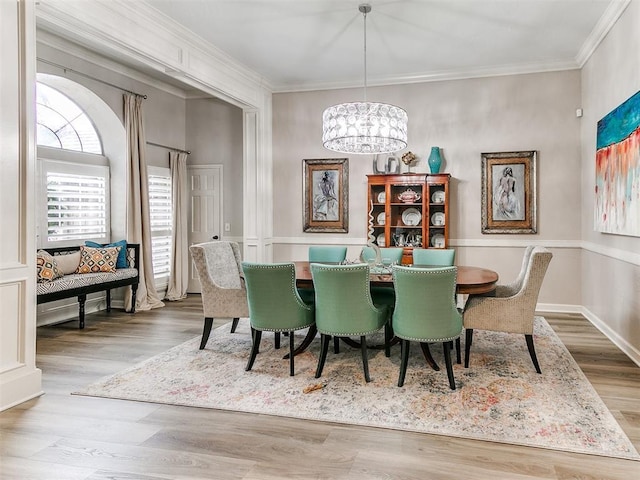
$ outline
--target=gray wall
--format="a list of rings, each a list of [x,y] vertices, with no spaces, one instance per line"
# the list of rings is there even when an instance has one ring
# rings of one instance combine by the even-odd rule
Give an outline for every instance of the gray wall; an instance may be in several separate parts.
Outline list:
[[[188,160],[188,164],[223,164],[225,184],[224,199],[224,221],[231,224],[232,230],[224,234],[242,238],[242,111],[238,108],[221,101],[209,98],[187,100],[188,94],[184,90],[149,77],[142,73],[120,65],[49,34],[41,33],[37,48],[38,63],[37,68],[39,73],[63,76],[87,88],[97,95],[117,117],[116,123],[123,124],[123,91],[69,71],[65,74],[63,70],[46,62],[51,62],[131,91],[148,95],[143,104],[144,126],[147,141],[178,148],[185,148],[193,151]],[[126,197],[117,194],[125,185],[126,165],[125,141],[123,137],[114,150],[105,152],[110,162],[112,194],[111,199],[111,210],[112,240],[126,237]],[[77,300],[69,299],[38,306],[38,325],[53,323],[77,316]],[[147,161],[149,165],[169,167],[169,149],[149,145],[147,149]],[[95,294],[88,299],[87,312],[95,311],[104,307],[103,294]],[[109,135],[111,140],[115,134],[124,137],[124,127],[118,125],[121,130]],[[117,296],[113,301],[116,306],[120,300]]]
[[[635,0],[631,3],[583,68],[582,73],[582,103],[584,110],[581,132],[582,156],[581,160],[582,182],[582,235],[585,245],[582,266],[582,303],[603,330],[613,337],[618,337],[632,346],[636,358],[640,358],[640,237],[634,237],[599,233],[594,230],[594,195],[595,173],[596,131],[597,122],[640,89],[640,1]]]
[[[153,81],[145,82],[143,75],[112,63],[92,53],[85,54],[97,60],[95,64],[82,58],[72,55],[63,50],[46,45],[39,41],[37,45],[37,57],[58,64],[125,89],[147,95],[147,99],[143,102],[145,135],[148,141],[180,148],[185,145],[186,115],[185,92],[169,86],[164,90],[159,83]],[[66,74],[59,68],[51,66],[43,62],[38,62],[37,71],[66,77],[86,87],[99,96],[113,111],[123,123],[123,91],[70,72]],[[168,150],[149,146],[147,153],[147,161],[149,165],[164,166],[168,167]],[[100,66],[100,64],[113,66],[121,71]],[[70,47],[71,51],[83,52],[77,47]],[[53,36],[47,35],[47,39]],[[132,74],[128,75],[129,70]]]
[[[429,171],[425,161],[432,145],[442,147],[445,161],[442,170],[452,175],[450,236],[460,263],[491,267],[497,271],[505,282],[514,278],[519,269],[523,246],[531,242],[553,247],[554,258],[540,296],[540,303],[577,307],[581,302],[580,284],[575,279],[580,272],[581,189],[580,174],[580,122],[574,112],[580,105],[580,71],[569,71],[368,88],[368,98],[373,101],[382,101],[403,106],[409,114],[409,150],[418,155],[419,161],[412,171]],[[346,243],[350,245],[348,257],[355,258],[366,238],[366,174],[372,173],[372,156],[353,156],[349,159],[350,181],[350,232],[344,235],[306,234],[302,232],[302,158],[335,158],[341,156],[324,149],[321,143],[321,117],[323,109],[335,103],[361,100],[362,89],[277,94],[273,96],[274,222],[274,260],[305,259],[308,244],[316,242]],[[481,152],[536,150],[538,154],[538,233],[529,235],[481,234]]]
[[[223,165],[223,180],[225,185],[229,187],[224,189],[223,208],[223,223],[230,223],[230,232],[224,232],[225,238],[232,237],[241,243],[243,231],[242,227],[243,211],[242,192],[243,180],[243,118],[241,109],[222,101],[208,98],[199,98],[187,100],[186,140],[191,154],[188,161],[189,165],[204,165],[219,164]]]

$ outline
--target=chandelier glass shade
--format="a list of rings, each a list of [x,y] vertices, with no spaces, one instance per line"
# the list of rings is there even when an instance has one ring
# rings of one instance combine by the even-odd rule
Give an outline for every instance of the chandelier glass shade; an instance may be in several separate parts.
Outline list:
[[[394,152],[407,147],[407,127],[408,117],[405,110],[396,106],[382,103],[362,102],[336,104],[324,110],[323,117],[323,144],[325,148],[338,152],[354,154],[373,154]]]
[[[333,151],[350,154],[367,154],[390,153],[407,147],[407,132],[408,116],[404,109],[390,104],[369,102],[366,97],[367,81],[367,65],[366,18],[372,7],[367,4],[360,4],[359,11],[363,14],[364,22],[364,101],[338,104],[325,109],[323,113],[323,132],[322,139],[324,147]]]

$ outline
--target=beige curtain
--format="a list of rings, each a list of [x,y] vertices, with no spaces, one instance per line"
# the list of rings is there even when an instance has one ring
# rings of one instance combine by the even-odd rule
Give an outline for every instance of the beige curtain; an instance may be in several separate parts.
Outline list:
[[[166,298],[170,301],[177,301],[186,298],[189,276],[188,231],[187,225],[188,205],[186,153],[172,151],[169,156],[171,173],[172,189],[172,202],[173,218],[171,268]]]
[[[128,172],[129,187],[127,193],[127,229],[129,241],[140,244],[140,280],[138,288],[135,309],[144,311],[164,306],[155,288],[152,260],[148,182],[146,159],[146,141],[144,131],[142,113],[142,97],[134,94],[124,93],[124,118],[127,141]],[[131,307],[131,299],[127,296],[124,306],[128,311]]]

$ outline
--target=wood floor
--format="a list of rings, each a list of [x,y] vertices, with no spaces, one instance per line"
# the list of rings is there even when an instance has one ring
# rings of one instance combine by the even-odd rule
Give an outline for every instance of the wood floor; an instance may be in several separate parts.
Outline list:
[[[446,437],[205,409],[159,405],[69,395],[72,391],[201,334],[202,312],[198,295],[181,302],[169,303],[162,309],[130,315],[119,311],[87,315],[87,327],[80,332],[74,322],[38,329],[37,364],[42,369],[45,395],[0,413],[0,479],[44,480],[263,479],[625,479],[640,478],[640,462]],[[639,451],[640,449],[640,369],[580,315],[545,315]]]

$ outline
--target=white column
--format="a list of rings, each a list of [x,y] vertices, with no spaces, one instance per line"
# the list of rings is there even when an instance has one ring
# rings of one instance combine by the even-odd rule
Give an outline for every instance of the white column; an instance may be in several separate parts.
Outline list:
[[[35,315],[36,300],[35,295],[35,146],[35,8],[33,0],[19,0],[10,2],[0,1],[0,169],[0,199],[2,223],[0,237],[0,372],[0,411],[41,394],[41,372],[35,365],[36,322]]]

